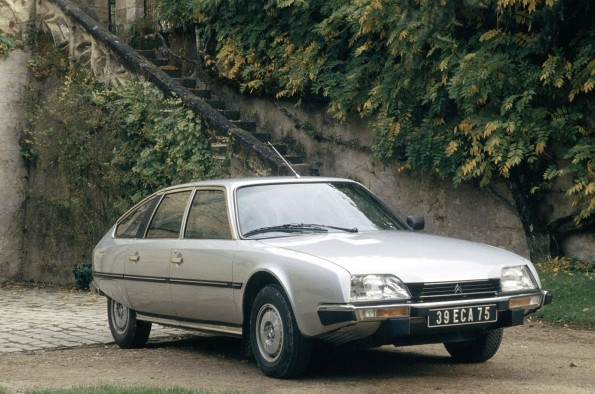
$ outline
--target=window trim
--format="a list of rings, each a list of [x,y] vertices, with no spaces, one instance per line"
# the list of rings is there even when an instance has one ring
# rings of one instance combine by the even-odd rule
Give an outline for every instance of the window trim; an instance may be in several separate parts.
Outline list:
[[[181,232],[184,227],[187,213],[188,213],[189,201],[191,201],[194,194],[195,189],[190,187],[183,188],[170,190],[163,192],[160,197],[158,205],[154,208],[150,218],[145,225],[145,230],[143,234],[142,239],[158,240],[175,239],[181,239]],[[177,238],[161,237],[148,238],[149,227],[153,220],[156,213],[167,195],[179,193],[183,193],[184,192],[190,192],[189,198],[187,202],[184,211]]]
[[[195,187],[192,195],[186,210],[182,228],[181,230],[180,239],[195,241],[234,241],[237,239],[236,237],[232,219],[232,213],[230,209],[230,205],[228,197],[229,194],[227,188],[223,187],[211,186],[204,186],[200,187]],[[223,196],[225,203],[225,209],[227,216],[230,238],[226,239],[202,238],[186,238],[186,233],[189,216],[194,199],[199,191],[219,191],[223,192]]]
[[[179,188],[169,189],[157,192],[148,196],[136,204],[123,214],[117,221],[112,234],[112,238],[117,239],[150,239],[154,240],[173,239],[175,238],[147,238],[149,226],[153,219],[165,196],[169,194],[187,191],[191,192],[184,211],[179,234],[177,239],[194,240],[194,241],[201,240],[234,241],[238,239],[234,223],[235,212],[232,208],[233,201],[230,202],[230,195],[234,195],[224,186],[188,186]],[[200,191],[219,191],[223,192],[230,234],[230,239],[208,239],[186,238],[185,233],[192,204],[196,195]],[[150,205],[137,231],[135,237],[122,237],[116,236],[117,229],[125,217],[145,203],[149,203]],[[149,202],[150,198],[154,200]]]
[[[145,198],[136,204],[127,211],[117,220],[116,224],[113,228],[112,238],[117,239],[140,239],[144,238],[143,234],[145,234],[148,224],[161,200],[163,193],[155,193]],[[121,225],[125,218],[145,204],[148,204],[148,207],[134,236],[132,237],[123,237],[117,235],[117,231],[120,225]]]

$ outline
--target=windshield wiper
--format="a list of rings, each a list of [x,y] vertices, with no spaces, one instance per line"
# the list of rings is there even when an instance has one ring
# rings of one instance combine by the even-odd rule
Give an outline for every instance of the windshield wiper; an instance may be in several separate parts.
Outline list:
[[[349,228],[340,227],[328,225],[320,224],[302,224],[302,226],[308,226],[324,228],[337,230],[345,232],[353,233],[357,233],[358,232],[358,228],[357,227]]]
[[[292,223],[280,225],[264,227],[255,229],[250,231],[242,236],[247,237],[254,235],[270,232],[284,232],[291,233],[307,231],[320,232],[328,232],[328,229],[333,229],[353,233],[358,231],[357,228],[345,228],[325,225],[315,224]]]
[[[305,230],[310,231],[325,232],[329,231],[319,226],[315,226],[300,224],[285,224],[273,226],[263,227],[252,230],[242,236],[247,237],[254,235],[270,232],[286,232],[288,233],[301,232]]]

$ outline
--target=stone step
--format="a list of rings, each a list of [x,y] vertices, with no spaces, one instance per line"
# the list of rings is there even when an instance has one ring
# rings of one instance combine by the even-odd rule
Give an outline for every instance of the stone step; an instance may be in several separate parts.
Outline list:
[[[150,61],[158,67],[166,66],[169,65],[169,59],[149,59]]]
[[[180,78],[182,77],[182,73],[180,69],[170,66],[166,66],[168,65],[164,66],[158,67],[165,72],[172,78]]]
[[[156,60],[156,51],[153,49],[140,49],[142,50],[137,50],[138,53],[144,57],[151,61]]]
[[[309,164],[305,163],[301,163],[299,164],[292,164],[291,167],[301,176],[308,176],[312,174],[312,169]],[[290,169],[289,171],[290,171],[289,175],[293,175],[293,171],[292,173]]]
[[[202,89],[198,88],[190,88],[189,90],[196,96],[200,98],[209,99],[211,99],[212,95],[212,94],[211,90]]]
[[[304,159],[303,156],[299,155],[283,155],[285,159],[289,162],[293,164],[300,164],[304,163]]]
[[[288,148],[286,144],[280,143],[273,143],[273,145],[278,152],[282,155],[284,156],[287,154],[288,150]],[[268,145],[268,141],[264,142]]]
[[[226,107],[226,105],[224,101],[220,100],[206,99],[208,100],[203,100],[207,103],[212,107],[215,109],[220,110],[224,110]]]
[[[239,111],[229,110],[219,110],[219,112],[229,120],[236,121],[240,120],[240,113]]]
[[[217,155],[223,155],[227,152],[228,146],[226,143],[222,143],[218,142],[216,143],[212,143],[211,146],[211,150]]]
[[[260,131],[252,133],[257,139],[266,144],[267,142],[271,140],[271,134],[270,132]]]
[[[231,122],[238,127],[250,132],[253,132],[256,128],[256,123],[252,121],[232,120]]]
[[[187,88],[196,88],[196,79],[190,78],[174,78],[174,80],[178,81],[181,85]]]

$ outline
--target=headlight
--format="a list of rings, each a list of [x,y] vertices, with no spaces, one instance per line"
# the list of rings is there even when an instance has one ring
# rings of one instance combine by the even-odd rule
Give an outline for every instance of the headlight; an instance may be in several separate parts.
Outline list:
[[[351,302],[387,300],[402,300],[412,298],[405,284],[398,278],[392,275],[355,275],[351,277]]]
[[[502,268],[501,273],[501,292],[511,292],[523,290],[535,289],[538,287],[537,283],[525,265],[520,266],[511,266]]]

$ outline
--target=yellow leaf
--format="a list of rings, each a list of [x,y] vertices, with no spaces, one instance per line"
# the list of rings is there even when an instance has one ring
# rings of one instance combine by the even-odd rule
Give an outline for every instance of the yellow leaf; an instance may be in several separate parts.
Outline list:
[[[494,131],[497,129],[497,122],[493,121],[488,123],[487,123],[484,130],[483,137],[485,138],[489,137],[492,133]]]
[[[544,144],[546,143],[542,141],[538,143],[535,148],[535,153],[538,155],[544,152],[546,144]]]
[[[583,308],[583,310],[581,311],[586,312],[590,310],[590,308],[589,308]]]

